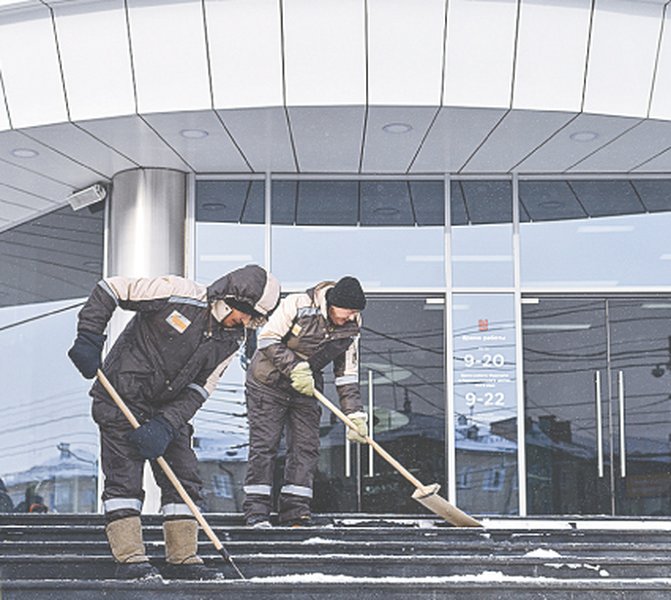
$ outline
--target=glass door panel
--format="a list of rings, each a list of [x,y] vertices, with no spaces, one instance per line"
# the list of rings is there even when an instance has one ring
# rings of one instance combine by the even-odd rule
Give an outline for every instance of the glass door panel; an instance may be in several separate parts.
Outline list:
[[[671,354],[671,300],[653,298],[613,299],[608,301],[610,334],[611,386],[611,407],[613,420],[615,500],[616,513],[622,515],[671,515],[671,461],[670,444],[671,422]]]
[[[524,370],[528,514],[607,514],[611,512],[608,406],[607,340],[606,331],[606,304],[604,299],[578,298],[530,298],[524,300],[522,308],[523,326]]]
[[[362,401],[367,412],[372,409],[373,438],[424,484],[437,483],[445,485],[445,438],[444,299],[419,296],[385,296],[370,298],[363,314],[363,329],[360,342],[360,376]],[[355,511],[359,512],[412,514],[427,512],[422,506],[411,498],[413,487],[385,461],[376,454],[371,457],[369,448],[346,444],[344,426],[325,411],[322,416],[321,449],[313,506],[314,512]],[[337,402],[337,395],[332,384],[325,387],[325,394]]]

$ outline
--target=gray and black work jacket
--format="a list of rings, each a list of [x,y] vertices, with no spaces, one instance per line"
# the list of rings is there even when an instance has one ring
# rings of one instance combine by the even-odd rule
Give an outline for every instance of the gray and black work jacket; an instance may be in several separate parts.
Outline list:
[[[110,277],[100,281],[79,313],[78,330],[102,334],[115,309],[119,307],[136,312],[115,343],[104,361],[103,371],[140,422],[159,414],[166,418],[175,429],[184,425],[208,397],[245,338],[244,327],[225,328],[212,316],[211,305],[228,297],[256,306],[264,295],[269,296],[267,273],[257,265],[250,265],[221,278],[208,287],[177,276],[132,279],[123,277]],[[93,398],[93,418],[100,424],[122,423],[125,419],[97,380],[89,392]],[[280,293],[276,288],[274,298]]]
[[[323,390],[322,371],[329,363],[333,363],[333,370],[341,407],[346,414],[362,410],[359,386],[359,357],[358,346],[361,324],[361,316],[341,326],[333,325],[328,318],[326,298],[326,291],[334,286],[335,282],[323,282],[303,293],[290,294],[282,300],[276,310],[258,334],[256,351],[247,372],[247,382],[271,387],[279,391],[291,393],[290,373],[299,362],[308,361],[315,376],[315,382],[318,389]]]

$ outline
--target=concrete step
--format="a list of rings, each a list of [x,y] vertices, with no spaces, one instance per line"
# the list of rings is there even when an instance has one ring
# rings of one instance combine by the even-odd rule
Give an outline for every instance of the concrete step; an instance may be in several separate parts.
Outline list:
[[[456,576],[371,578],[332,576],[316,573],[306,576],[288,576],[217,582],[189,582],[181,581],[144,583],[112,581],[51,581],[39,580],[11,581],[3,584],[3,600],[89,600],[93,598],[105,598],[117,600],[204,600],[227,598],[238,600],[263,600],[270,599],[313,600],[317,599],[340,600],[410,600],[624,600],[668,600],[671,579],[639,580],[616,579],[604,580],[507,577],[492,571],[473,576]]]
[[[208,599],[227,594],[232,598],[264,598],[375,600],[394,598],[440,598],[522,600],[527,598],[644,600],[671,597],[671,529],[666,522],[635,523],[610,521],[600,529],[592,523],[566,527],[556,523],[531,525],[513,518],[487,528],[452,528],[430,518],[404,519],[392,516],[354,518],[334,515],[330,526],[315,528],[276,528],[262,530],[244,527],[239,515],[205,515],[247,579],[243,581],[225,564],[202,532],[198,551],[210,566],[219,567],[228,578],[222,582],[126,582],[113,580],[114,566],[104,534],[104,519],[98,515],[12,515],[0,521],[0,598],[7,599],[117,598]],[[160,516],[142,517],[148,555],[156,566],[162,567],[164,551]]]

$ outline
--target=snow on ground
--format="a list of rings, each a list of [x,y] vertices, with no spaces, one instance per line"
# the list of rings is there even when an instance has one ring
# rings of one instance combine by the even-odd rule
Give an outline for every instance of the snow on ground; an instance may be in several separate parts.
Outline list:
[[[384,583],[399,584],[434,584],[454,582],[483,583],[528,583],[560,586],[569,582],[573,585],[577,584],[581,580],[571,580],[546,577],[518,576],[506,575],[499,571],[484,571],[477,574],[471,574],[443,576],[407,577],[359,577],[344,575],[325,574],[320,572],[300,574],[293,574],[282,576],[254,577],[245,581],[259,583],[326,583],[330,584],[339,583],[378,584]],[[671,586],[671,578],[648,578],[645,583],[665,584]],[[616,580],[632,582],[636,580]],[[594,583],[589,579],[584,582]]]

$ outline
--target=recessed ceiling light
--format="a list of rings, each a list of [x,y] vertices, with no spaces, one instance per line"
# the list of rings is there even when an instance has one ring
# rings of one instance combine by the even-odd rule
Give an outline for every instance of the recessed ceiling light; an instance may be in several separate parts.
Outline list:
[[[206,202],[201,205],[202,210],[221,210],[226,208],[226,205],[220,202]]]
[[[600,136],[596,132],[588,131],[581,131],[570,134],[570,139],[577,142],[587,142],[592,141],[598,138]]]
[[[11,151],[12,155],[19,158],[32,158],[40,154],[36,151],[31,149],[25,148],[16,148]]]
[[[412,130],[412,126],[408,124],[404,123],[389,123],[381,127],[385,132],[395,134],[401,134],[406,133]]]
[[[206,137],[209,135],[209,131],[199,129],[184,129],[179,132],[184,137],[190,139],[201,139]]]
[[[399,214],[399,209],[392,207],[378,207],[373,210],[373,214],[384,216],[391,216]]]

